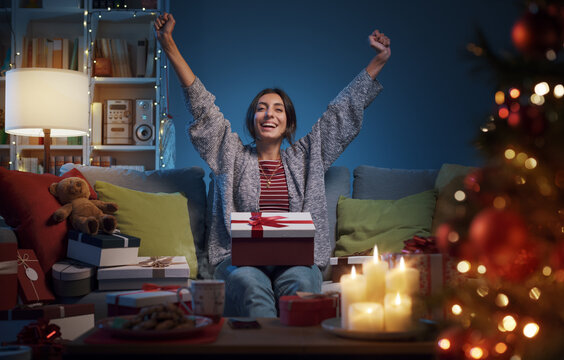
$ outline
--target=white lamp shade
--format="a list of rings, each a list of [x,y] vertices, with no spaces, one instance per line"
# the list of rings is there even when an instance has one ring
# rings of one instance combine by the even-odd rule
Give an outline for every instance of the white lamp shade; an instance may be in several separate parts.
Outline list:
[[[25,136],[44,136],[43,129],[51,129],[51,137],[83,136],[87,134],[89,127],[88,121],[89,117],[89,80],[87,75],[79,71],[45,68],[22,68],[6,71],[6,105],[5,124],[6,132],[16,135]]]

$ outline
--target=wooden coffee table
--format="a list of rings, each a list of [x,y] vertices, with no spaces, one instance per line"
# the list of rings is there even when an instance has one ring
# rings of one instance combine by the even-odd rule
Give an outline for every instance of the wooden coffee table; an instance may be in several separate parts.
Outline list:
[[[86,334],[68,345],[63,358],[84,360],[91,359],[103,360],[131,358],[140,359],[181,359],[223,358],[268,359],[282,358],[290,360],[304,358],[340,359],[344,360],[361,358],[378,359],[436,359],[436,344],[431,334],[425,340],[409,341],[376,341],[342,338],[326,331],[321,326],[301,327],[291,327],[281,324],[278,318],[260,318],[261,329],[231,329],[225,321],[216,341],[208,344],[161,344],[151,341],[140,344],[100,344],[96,345],[86,344],[82,341],[91,333]]]

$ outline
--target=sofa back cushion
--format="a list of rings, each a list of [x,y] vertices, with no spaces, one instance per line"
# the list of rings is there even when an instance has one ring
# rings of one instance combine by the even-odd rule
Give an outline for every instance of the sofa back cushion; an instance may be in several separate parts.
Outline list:
[[[353,183],[353,198],[358,199],[385,200],[394,200],[435,188],[435,181],[438,173],[438,169],[399,169],[383,168],[365,165],[361,165],[354,169],[353,174],[354,178]]]
[[[206,189],[205,183],[203,179],[205,172],[201,167],[146,171],[143,172],[125,169],[76,165],[68,163],[61,167],[61,174],[75,167],[81,172],[89,183],[93,185],[99,180],[130,189],[146,192],[182,193],[187,199],[190,224],[196,248],[196,254],[198,258],[198,273],[207,273],[207,270],[201,271],[200,259],[207,256],[204,248],[205,240]]]

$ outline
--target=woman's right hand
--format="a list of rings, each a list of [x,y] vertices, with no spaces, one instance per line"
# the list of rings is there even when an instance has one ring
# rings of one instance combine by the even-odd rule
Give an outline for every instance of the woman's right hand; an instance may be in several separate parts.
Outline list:
[[[175,21],[172,15],[168,13],[164,13],[158,16],[155,21],[154,26],[157,34],[157,38],[163,47],[166,45],[168,41],[172,40],[172,32],[175,25]]]

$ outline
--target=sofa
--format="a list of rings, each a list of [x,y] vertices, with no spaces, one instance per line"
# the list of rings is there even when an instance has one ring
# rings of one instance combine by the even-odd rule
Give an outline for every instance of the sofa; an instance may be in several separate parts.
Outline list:
[[[352,171],[346,167],[334,166],[325,173],[325,191],[328,208],[330,229],[333,229],[330,240],[336,256],[343,256],[367,249],[366,243],[354,240],[365,233],[355,234],[355,230],[376,224],[387,223],[390,229],[385,229],[385,241],[398,236],[406,237],[409,232],[424,235],[433,234],[441,219],[453,210],[448,200],[451,193],[462,185],[463,178],[474,168],[455,164],[443,164],[440,169],[392,169],[366,165],[359,166]],[[193,238],[197,263],[197,278],[212,278],[213,270],[207,260],[206,251],[206,224],[211,215],[208,210],[214,198],[213,192],[205,189],[213,189],[213,177],[211,176],[206,187],[205,171],[198,167],[140,172],[131,170],[77,165],[68,163],[62,166],[61,173],[67,173],[74,169],[78,170],[93,187],[99,181],[110,183],[117,186],[148,193],[182,193],[188,200],[189,225]],[[96,304],[96,318],[104,317],[106,312],[103,292],[94,292],[80,299],[57,299],[61,302],[92,302]],[[355,222],[364,216],[353,215],[348,217],[354,220],[347,230],[344,223],[350,220],[344,214],[346,208],[360,211],[364,209],[371,213],[379,211],[378,218],[360,226]],[[404,223],[408,220],[407,212],[411,211],[417,215],[420,224],[413,224],[414,228],[405,229]],[[331,266],[327,266],[323,271],[324,280],[331,280]],[[403,242],[395,239],[393,251],[401,250]],[[425,194],[424,205],[417,196]],[[417,232],[418,227],[425,228],[423,232]],[[397,204],[402,205],[390,211]],[[347,243],[341,240],[348,237]]]

